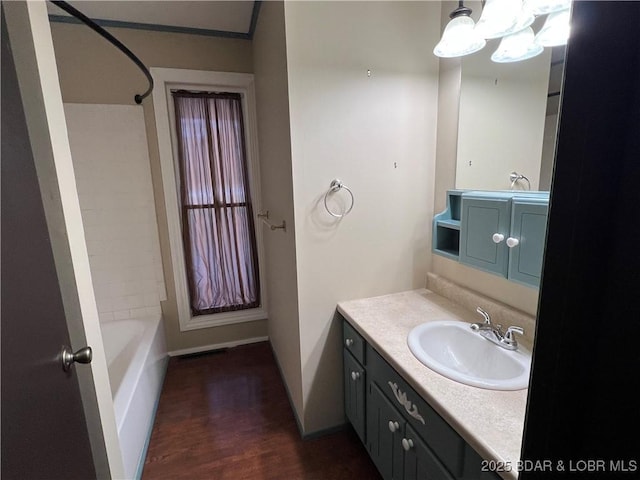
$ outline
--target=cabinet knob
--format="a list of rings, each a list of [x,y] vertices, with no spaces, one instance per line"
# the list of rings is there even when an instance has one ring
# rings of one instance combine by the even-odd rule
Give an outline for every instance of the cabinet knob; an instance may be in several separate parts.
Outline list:
[[[513,237],[509,237],[506,241],[506,243],[509,248],[513,248],[517,246],[519,243],[519,239]]]
[[[397,431],[400,427],[398,422],[390,421],[389,421],[388,425],[389,429],[392,433]]]
[[[360,373],[352,370],[351,375],[352,380],[357,381],[360,377]]]
[[[402,445],[404,450],[407,451],[411,450],[413,448],[414,444],[412,439],[408,439],[404,438],[402,440]]]
[[[497,244],[501,243],[504,239],[504,235],[500,233],[494,233],[492,237],[493,242]]]
[[[345,343],[346,347],[350,347],[352,346],[354,342],[353,339],[349,338],[347,338],[346,340],[345,338]]]

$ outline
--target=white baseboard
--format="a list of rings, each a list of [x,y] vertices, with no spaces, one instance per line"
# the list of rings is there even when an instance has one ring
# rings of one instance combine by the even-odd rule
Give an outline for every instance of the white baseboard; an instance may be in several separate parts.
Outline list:
[[[172,357],[199,353],[219,349],[236,347],[236,346],[268,341],[269,337],[267,336],[260,337],[254,337],[227,342],[214,344],[171,351],[167,354]]]

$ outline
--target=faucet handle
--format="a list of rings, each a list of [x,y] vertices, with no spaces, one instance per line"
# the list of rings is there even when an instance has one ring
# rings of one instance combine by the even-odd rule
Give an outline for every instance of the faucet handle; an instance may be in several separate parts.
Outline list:
[[[478,306],[476,310],[484,319],[484,324],[487,325],[491,325],[492,323],[489,315],[485,310]]]
[[[511,326],[507,328],[507,330],[504,335],[504,340],[505,342],[514,346],[517,346],[517,342],[514,335],[516,333],[520,335],[524,335],[524,333],[525,333],[523,328],[518,326]]]

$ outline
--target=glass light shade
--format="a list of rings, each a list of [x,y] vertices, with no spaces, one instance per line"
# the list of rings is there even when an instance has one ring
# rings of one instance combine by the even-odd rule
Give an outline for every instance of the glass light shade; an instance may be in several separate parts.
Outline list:
[[[571,0],[524,0],[525,6],[530,11],[535,15],[543,15],[553,13],[559,11],[565,10],[570,8],[571,4]]]
[[[475,52],[481,49],[486,45],[486,41],[477,34],[474,29],[475,23],[468,15],[462,15],[452,19],[446,26],[441,39],[434,49],[433,53],[437,56],[447,58],[464,56]]]
[[[534,33],[532,27],[527,28],[513,34],[503,37],[498,47],[491,57],[491,60],[498,63],[507,63],[520,61],[535,57],[543,52],[544,48],[540,45],[534,43]]]
[[[559,12],[553,13],[548,16],[542,28],[535,37],[534,42],[544,47],[558,46],[566,44],[570,33],[570,10],[565,10]]]
[[[522,0],[487,0],[485,4],[480,18],[475,28],[476,32],[482,37],[486,39],[497,38],[512,32],[518,23],[520,14],[522,9]]]
[[[515,25],[510,32],[506,33],[508,34],[515,33],[520,31],[532,25],[535,20],[534,14],[528,9],[524,3],[523,3],[519,13],[517,17],[517,21]]]

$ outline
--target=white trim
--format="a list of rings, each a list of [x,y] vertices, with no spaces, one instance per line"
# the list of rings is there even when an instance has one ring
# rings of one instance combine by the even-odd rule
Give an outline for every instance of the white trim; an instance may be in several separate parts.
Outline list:
[[[261,307],[253,309],[192,317],[190,307],[186,268],[182,238],[176,164],[174,155],[176,142],[174,130],[171,126],[175,115],[170,89],[213,90],[241,93],[245,122],[245,138],[251,194],[255,214],[261,211],[260,176],[259,170],[254,80],[254,74],[202,71],[154,67],[150,69],[155,85],[152,96],[155,116],[170,246],[180,330],[185,331],[222,325],[267,319],[267,296],[264,272],[265,267],[262,229],[256,224],[255,231],[259,270],[259,279],[261,295]]]
[[[172,357],[194,354],[227,348],[231,348],[242,345],[245,345],[262,342],[270,340],[268,336],[264,336],[260,337],[253,337],[239,340],[208,345],[177,350],[168,352],[168,356]]]

